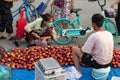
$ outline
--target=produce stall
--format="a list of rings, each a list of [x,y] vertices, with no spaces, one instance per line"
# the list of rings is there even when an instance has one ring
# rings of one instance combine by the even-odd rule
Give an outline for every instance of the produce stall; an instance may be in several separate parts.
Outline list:
[[[12,73],[13,77],[12,75],[13,80],[34,80],[35,74],[35,69],[34,71],[35,65],[34,67],[34,62],[38,61],[38,60],[43,58],[52,57],[56,59],[63,68],[67,68],[71,66],[74,66],[72,59],[72,54],[71,56],[72,49],[71,51],[71,46],[32,46],[34,47],[24,48],[14,48],[9,51],[5,52],[1,54],[2,57],[0,58],[1,64],[3,64],[11,68],[12,68]],[[112,62],[111,71],[109,75],[109,79],[107,80],[111,80],[112,75],[113,76],[117,76],[120,77],[120,51],[118,49],[114,49],[114,53]],[[86,65],[85,65],[81,63],[81,58],[80,60],[81,67],[83,74],[82,72],[83,76],[79,79],[82,80],[94,80],[91,75],[91,68]]]
[[[34,80],[35,74],[34,76],[35,73],[34,72],[36,71],[32,70],[30,71],[26,69],[14,69],[13,72],[14,76],[13,74],[13,80]],[[94,80],[91,75],[90,72],[91,74],[91,68],[88,67],[84,67],[82,66],[80,67],[83,73],[82,75],[84,75],[78,80]],[[120,77],[120,68],[113,68],[112,66],[111,71],[109,75],[108,80],[112,80],[110,79],[114,76],[116,76]],[[68,68],[67,66],[66,68]]]

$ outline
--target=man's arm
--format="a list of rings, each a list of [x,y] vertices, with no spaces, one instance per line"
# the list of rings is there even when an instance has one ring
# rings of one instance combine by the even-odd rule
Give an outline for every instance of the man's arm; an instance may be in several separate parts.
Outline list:
[[[111,4],[110,8],[114,8],[119,2],[120,4],[120,0],[116,0]]]
[[[75,0],[72,0],[72,4],[71,2],[72,5],[72,8],[74,8]]]

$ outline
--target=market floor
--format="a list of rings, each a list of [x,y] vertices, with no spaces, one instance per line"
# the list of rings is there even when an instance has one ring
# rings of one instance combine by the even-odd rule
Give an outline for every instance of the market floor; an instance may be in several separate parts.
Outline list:
[[[5,40],[0,40],[0,46],[1,44],[4,48],[9,49],[16,47],[14,43],[14,41],[12,41],[4,39]],[[79,45],[83,45],[88,37],[90,35],[85,36],[87,37],[77,38],[76,40],[76,38],[69,44],[67,45],[77,45],[75,46]],[[27,47],[28,43],[23,39],[21,40],[20,41],[20,47],[19,45],[20,48]],[[120,43],[120,37],[119,35],[118,40],[115,44],[114,47],[120,49],[120,44],[117,43]],[[49,40],[48,43],[52,46],[54,46],[59,45],[57,44],[53,41]]]

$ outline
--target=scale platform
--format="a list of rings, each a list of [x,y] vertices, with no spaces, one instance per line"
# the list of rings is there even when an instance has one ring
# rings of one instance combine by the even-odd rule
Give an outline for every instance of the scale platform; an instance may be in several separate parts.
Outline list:
[[[35,80],[66,80],[66,72],[59,64],[57,60],[52,57],[48,58],[44,58],[39,60],[40,61],[35,62]]]
[[[58,60],[56,60],[52,57],[48,58],[40,59],[38,63],[42,70],[45,71],[53,69],[56,69],[61,68],[61,67],[57,61]]]

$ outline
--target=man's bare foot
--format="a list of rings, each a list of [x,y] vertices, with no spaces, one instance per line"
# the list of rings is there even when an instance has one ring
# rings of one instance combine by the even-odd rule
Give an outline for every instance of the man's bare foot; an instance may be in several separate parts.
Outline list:
[[[2,32],[0,32],[0,39],[6,39],[6,37],[4,37]]]
[[[8,40],[14,40],[16,38],[14,37],[13,37],[12,33],[8,33],[7,41]]]
[[[12,36],[10,37],[8,37],[7,40],[14,40],[16,38]]]
[[[82,75],[82,72],[80,68],[77,69],[76,67],[77,71],[80,72]]]

